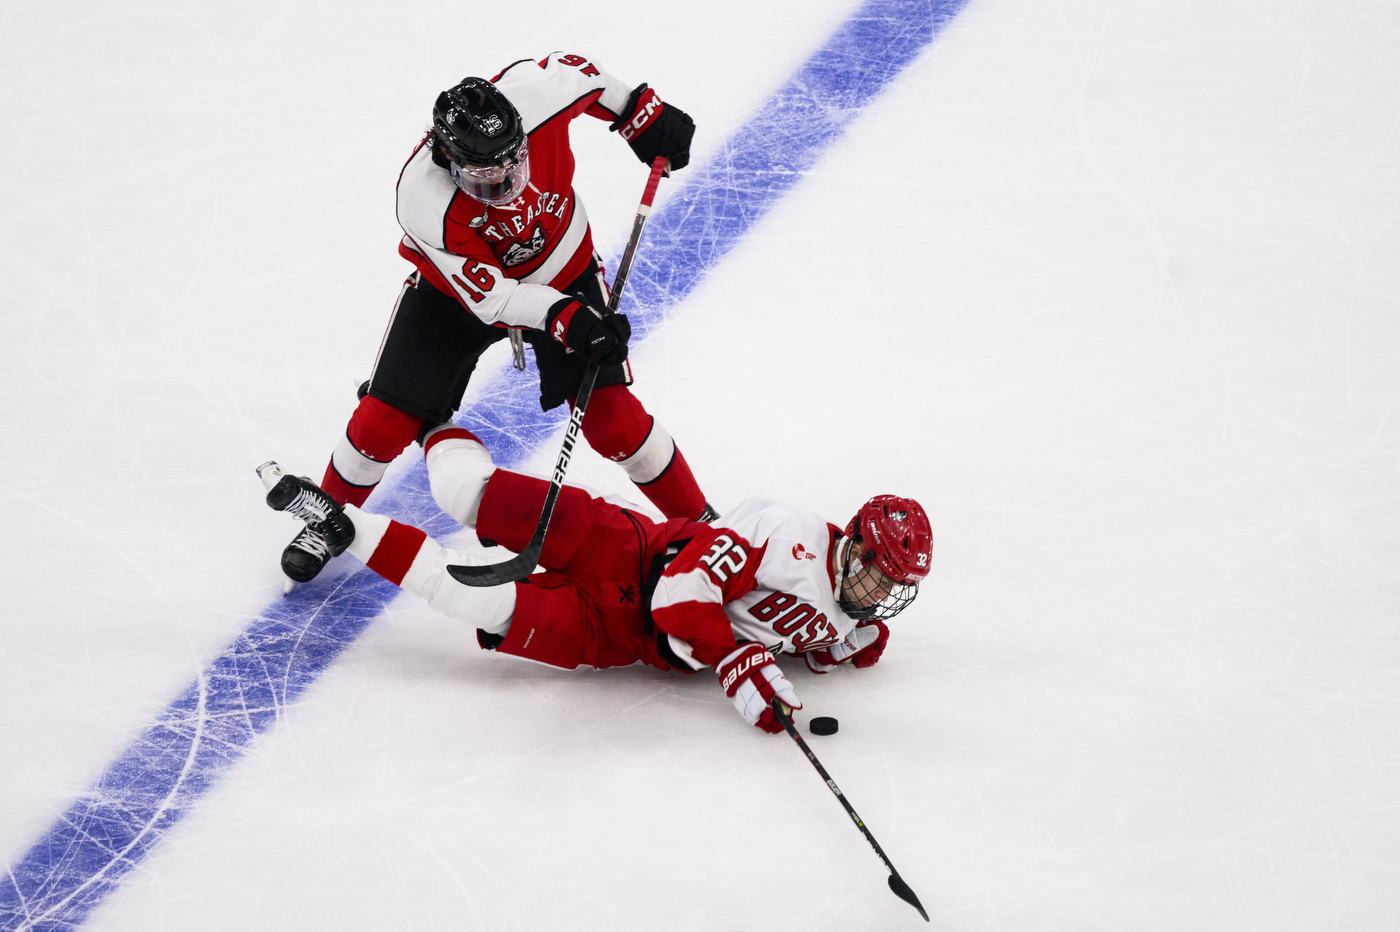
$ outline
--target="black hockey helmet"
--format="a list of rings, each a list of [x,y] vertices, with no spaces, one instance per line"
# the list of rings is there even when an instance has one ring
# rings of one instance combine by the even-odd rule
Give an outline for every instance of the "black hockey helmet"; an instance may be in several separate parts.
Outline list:
[[[526,138],[520,115],[511,102],[490,82],[480,78],[468,77],[457,85],[439,94],[433,107],[433,124],[434,134],[450,159],[465,167],[499,167],[514,157]]]
[[[517,197],[528,181],[528,140],[520,114],[494,84],[481,78],[468,77],[457,85],[439,94],[433,107],[433,136],[450,162],[453,179],[465,193],[488,204],[504,203]]]

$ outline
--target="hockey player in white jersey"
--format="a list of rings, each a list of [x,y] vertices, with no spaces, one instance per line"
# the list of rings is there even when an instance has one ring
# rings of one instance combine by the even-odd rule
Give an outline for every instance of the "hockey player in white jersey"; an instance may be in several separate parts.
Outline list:
[[[584,207],[573,187],[574,159],[569,140],[570,122],[584,115],[606,121],[646,165],[663,156],[673,170],[686,166],[695,123],[645,84],[632,88],[581,55],[556,52],[543,59],[517,61],[489,80],[469,77],[436,97],[432,125],[403,168],[397,186],[397,217],[404,232],[398,251],[415,266],[398,299],[362,397],[326,469],[321,486],[337,503],[363,505],[391,461],[429,425],[451,420],[484,349],[515,331],[534,349],[544,410],[575,400],[588,357],[599,354],[603,362],[581,431],[593,449],[619,464],[664,515],[696,519],[707,513],[706,499],[672,437],[629,390],[633,376],[626,356],[631,327],[625,315],[605,316],[607,289]],[[306,532],[284,553],[283,568],[297,582],[312,579],[338,545]]]
[[[823,675],[844,663],[863,668],[878,662],[889,637],[887,621],[911,604],[930,568],[932,540],[928,517],[916,501],[886,494],[869,499],[842,529],[799,507],[762,499],[747,500],[719,519],[704,523],[675,517],[662,523],[571,486],[563,487],[539,561],[544,569],[517,583],[485,589],[464,586],[445,571],[449,564],[499,562],[501,555],[447,551],[416,528],[348,506],[342,510],[314,485],[269,465],[259,470],[270,487],[268,505],[331,528],[351,554],[388,580],[425,598],[433,608],[476,626],[481,647],[566,669],[623,666],[639,662],[688,673],[711,668],[745,720],[772,734],[783,730],[769,707],[775,695],[794,710],[803,706],[773,654],[801,655],[812,671]],[[484,446],[469,432],[445,423],[424,435],[425,454],[434,498],[443,510],[487,542],[519,553],[535,529],[548,482],[494,467]]]

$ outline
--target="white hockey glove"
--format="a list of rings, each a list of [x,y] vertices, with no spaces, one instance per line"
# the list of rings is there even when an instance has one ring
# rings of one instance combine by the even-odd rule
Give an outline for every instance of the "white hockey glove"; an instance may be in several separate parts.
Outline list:
[[[808,652],[803,655],[810,670],[818,674],[825,674],[840,664],[849,660],[854,666],[864,668],[878,662],[888,639],[889,628],[881,621],[860,622],[843,640],[829,647]]]
[[[749,723],[771,734],[783,733],[784,729],[774,716],[771,707],[771,701],[776,696],[792,709],[802,709],[802,704],[797,698],[790,682],[777,665],[773,656],[763,645],[751,642],[743,645],[725,657],[716,667],[721,687],[733,701],[740,715]]]

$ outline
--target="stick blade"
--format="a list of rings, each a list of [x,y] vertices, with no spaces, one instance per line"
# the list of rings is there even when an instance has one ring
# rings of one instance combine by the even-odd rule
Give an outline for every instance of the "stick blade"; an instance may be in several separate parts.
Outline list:
[[[540,550],[528,547],[526,552],[503,562],[489,565],[447,565],[447,571],[457,581],[470,587],[493,587],[515,582],[523,579],[531,573],[536,565]]]
[[[892,872],[889,877],[888,882],[890,889],[900,898],[915,908],[926,922],[930,921],[929,917],[916,895],[897,873]]]

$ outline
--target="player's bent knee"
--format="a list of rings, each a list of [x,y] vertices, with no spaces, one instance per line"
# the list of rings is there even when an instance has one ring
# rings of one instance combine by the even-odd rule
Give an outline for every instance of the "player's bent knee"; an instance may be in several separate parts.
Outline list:
[[[615,385],[596,388],[589,402],[589,412],[582,425],[582,430],[590,446],[603,457],[619,461],[634,455],[643,444],[652,428],[653,420],[641,403],[626,386]]]
[[[618,461],[631,480],[639,485],[644,485],[655,481],[667,471],[676,455],[676,446],[673,439],[659,421],[654,421],[646,439],[632,455]]]
[[[466,527],[475,528],[479,506],[488,480],[496,468],[484,446],[468,431],[448,424],[427,434],[424,439],[425,457],[433,498],[445,513]]]
[[[370,460],[386,464],[394,459],[414,438],[423,422],[423,418],[402,411],[372,396],[366,396],[360,400],[347,426],[347,435],[351,448]]]

